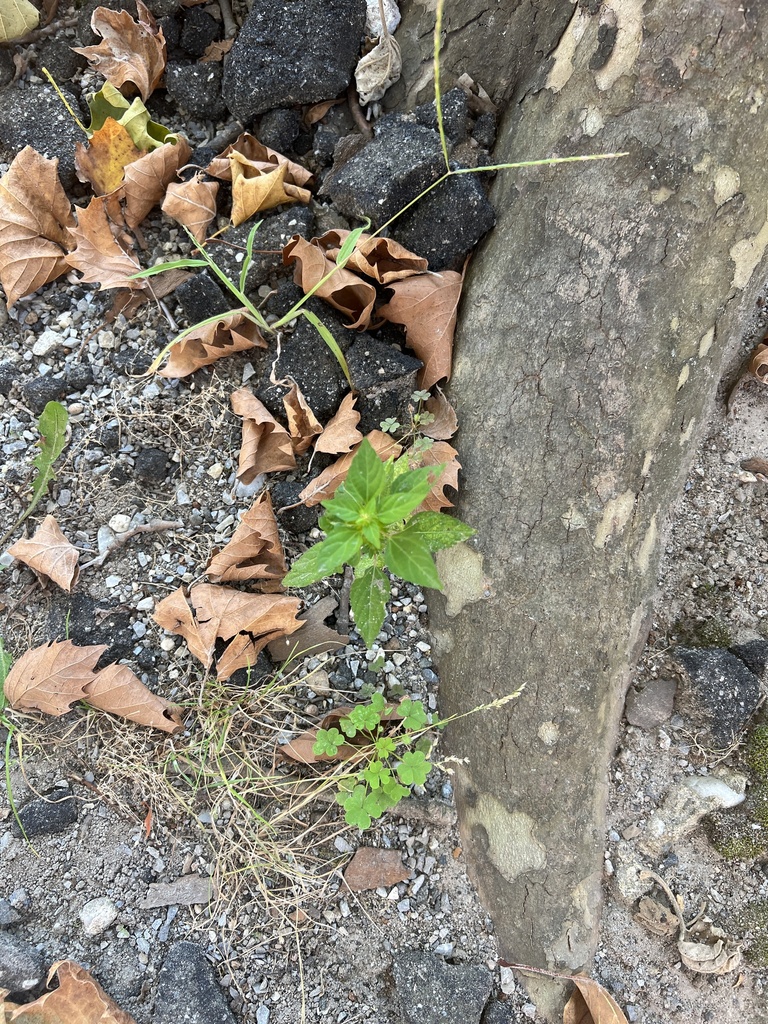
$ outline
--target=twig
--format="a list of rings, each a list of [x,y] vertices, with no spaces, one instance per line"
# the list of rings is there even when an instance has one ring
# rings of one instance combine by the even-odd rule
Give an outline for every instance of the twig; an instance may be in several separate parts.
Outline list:
[[[224,30],[224,35],[226,39],[233,38],[237,35],[237,26],[234,19],[230,0],[219,0],[219,4]]]
[[[217,135],[216,135],[206,143],[206,147],[210,147],[218,152],[234,142],[244,130],[244,126],[240,121],[236,121],[224,127]]]
[[[367,122],[359,103],[356,90],[354,85],[350,85],[347,91],[347,100],[350,112],[356,125],[362,134],[369,140],[373,138],[373,131],[371,125]]]
[[[336,620],[337,632],[345,634],[349,633],[350,619],[350,591],[353,580],[354,571],[351,566],[345,566],[343,581],[339,597],[339,602]]]
[[[101,554],[80,566],[81,570],[96,566],[101,566],[111,554],[122,546],[135,536],[146,533],[155,533],[182,528],[184,524],[180,521],[164,521],[160,520],[152,523],[140,525],[123,533],[116,535],[114,539]]]

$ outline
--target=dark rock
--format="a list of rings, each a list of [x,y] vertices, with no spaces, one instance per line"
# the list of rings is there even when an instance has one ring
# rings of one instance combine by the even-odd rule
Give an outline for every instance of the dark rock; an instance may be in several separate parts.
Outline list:
[[[236,300],[231,295],[231,302],[206,270],[185,281],[176,289],[174,294],[190,323],[194,324],[210,316],[220,314],[224,315],[236,306]],[[222,251],[223,247],[216,252],[217,261]],[[237,283],[237,275],[233,280]]]
[[[71,392],[79,392],[86,388],[94,382],[94,376],[92,367],[84,363],[69,365],[66,371],[66,383]]]
[[[74,157],[76,143],[82,142],[82,133],[52,87],[48,85],[39,85],[32,89],[7,88],[0,93],[0,158],[9,161],[28,144],[44,156],[50,158],[59,158],[58,171],[64,189],[68,191],[76,184]],[[73,93],[63,88],[62,92],[74,110],[78,110],[78,101]]]
[[[428,260],[430,271],[460,270],[466,256],[495,224],[495,213],[481,185],[472,173],[452,177],[443,182],[394,223],[391,234],[407,248]]]
[[[225,71],[223,89],[225,101],[232,114],[245,122],[266,111],[287,105],[311,103],[335,97],[347,89],[356,63],[364,30],[366,10],[365,0],[289,0],[279,5],[269,0],[255,0],[230,52]]]
[[[339,135],[333,130],[321,125],[316,130],[313,142],[313,154],[315,158],[315,162],[323,168],[332,164],[335,148],[339,141]]]
[[[731,646],[729,650],[739,658],[758,677],[763,675],[768,665],[768,641],[760,639],[755,639],[741,644]]]
[[[493,999],[487,1006],[481,1018],[481,1024],[518,1024],[520,1019],[517,1008],[510,1002]]]
[[[152,361],[152,357],[148,352],[138,351],[128,346],[126,346],[111,354],[110,361],[114,369],[125,373],[129,375],[138,375],[146,371]]]
[[[171,15],[166,15],[158,20],[158,26],[163,33],[166,43],[167,53],[170,59],[179,55],[176,52],[179,46],[181,35],[181,27],[176,18]]]
[[[670,718],[672,714],[676,689],[676,684],[673,680],[660,678],[647,680],[641,687],[631,687],[627,694],[625,706],[625,715],[629,723],[646,731],[654,729]]]
[[[0,988],[8,989],[11,995],[27,993],[39,986],[47,975],[44,958],[37,949],[28,943],[5,932],[0,932]]]
[[[327,179],[322,190],[331,197],[339,211],[346,216],[361,219],[368,217],[375,225],[379,225],[396,214],[438,178],[446,170],[438,135],[430,129],[404,120],[388,119],[386,123],[377,125],[375,138]]]
[[[190,178],[195,174],[197,168],[205,168],[218,154],[216,150],[206,145],[203,145],[196,148],[191,154],[189,163],[196,166],[188,171],[190,172],[183,172],[183,175],[187,181],[186,174]]]
[[[178,10],[180,6],[180,0],[146,0],[146,5],[156,19],[169,16]],[[124,3],[122,6],[128,7],[130,3]]]
[[[282,153],[289,151],[299,135],[301,128],[301,119],[298,111],[286,108],[280,108],[266,112],[262,117],[258,129],[258,138],[266,146]]]
[[[291,280],[283,280],[279,284],[275,292],[268,297],[264,305],[264,313],[280,317],[287,313],[303,296],[302,290]],[[311,310],[318,312],[311,299],[307,306]],[[324,306],[326,313],[329,307]]]
[[[478,1024],[492,988],[492,976],[486,968],[478,965],[449,965],[437,954],[414,951],[406,951],[395,956],[393,962],[395,984],[401,1005],[403,1024]]]
[[[444,131],[449,142],[453,145],[461,144],[468,138],[469,118],[469,112],[466,93],[459,87],[455,87],[441,96]],[[437,132],[438,125],[434,101],[417,106],[413,112],[413,117],[417,123]]]
[[[47,625],[48,640],[61,640],[70,639],[73,643],[84,646],[105,644],[107,648],[97,664],[100,668],[107,664],[130,657],[135,643],[135,637],[131,628],[129,613],[117,610],[108,602],[96,602],[86,594],[74,593],[68,599],[67,603],[54,605],[49,614]]]
[[[101,429],[98,438],[98,445],[106,451],[116,451],[120,445],[120,432],[118,427],[114,426],[106,426]]]
[[[146,448],[137,453],[134,459],[134,471],[137,478],[145,484],[161,484],[165,479],[168,471],[169,461],[166,451],[156,448]]]
[[[11,362],[4,362],[0,364],[0,394],[7,397],[13,387],[19,380],[21,376],[21,369],[18,364]]]
[[[0,51],[0,87],[4,87],[8,85],[13,81],[15,74],[15,67],[11,53],[7,48]]]
[[[210,44],[220,39],[221,35],[221,25],[210,14],[198,7],[192,7],[186,11],[178,45],[191,57],[201,57]]]
[[[21,915],[18,913],[7,899],[0,899],[0,928],[4,928],[16,923],[21,920]]]
[[[299,502],[299,493],[306,484],[298,481],[280,481],[272,485],[270,493],[272,502],[279,524],[287,531],[295,535],[306,534],[317,525],[319,510],[318,506],[308,507]],[[284,509],[285,506],[297,506]]]
[[[198,946],[190,942],[179,942],[171,949],[159,973],[154,1012],[154,1024],[235,1024],[235,1019],[229,1008],[212,966]]]
[[[362,417],[357,427],[364,435],[374,429],[379,429],[382,421],[392,417],[407,425],[409,421],[409,407],[410,397],[417,387],[416,380],[418,372],[423,365],[421,361],[368,334],[360,334],[348,349],[346,356],[354,388],[359,394],[357,407]]]
[[[22,390],[26,403],[37,416],[42,413],[47,403],[51,401],[56,401],[65,396],[69,388],[65,377],[54,377],[49,375],[36,378],[25,382],[22,386]]]
[[[80,54],[75,53],[65,38],[55,36],[42,40],[37,44],[39,48],[38,66],[47,68],[56,82],[60,85],[71,81],[75,75],[87,65],[87,59]]]
[[[57,789],[43,798],[35,798],[19,809],[18,815],[23,831],[14,817],[11,822],[12,831],[18,836],[25,834],[29,838],[37,836],[63,832],[76,822],[78,817],[78,804],[69,789]]]
[[[206,121],[218,121],[226,115],[226,107],[221,97],[222,79],[222,68],[218,62],[187,64],[168,62],[165,73],[165,82],[168,95],[185,114]]]
[[[728,747],[738,738],[757,707],[760,697],[760,685],[757,678],[737,656],[722,648],[692,649],[677,647],[672,653],[683,670],[685,689],[679,696],[681,713],[693,718],[697,726],[708,731],[712,745],[719,748]]]
[[[242,668],[234,672],[227,682],[227,686],[245,687],[249,687],[257,685],[274,674],[273,666],[266,654],[262,651],[258,656],[255,664],[249,668]]]
[[[310,238],[314,229],[314,215],[310,206],[294,204],[281,212],[268,214],[263,219],[254,239],[254,250],[281,250],[295,233]],[[238,283],[242,265],[242,258],[252,225],[251,221],[227,231],[214,253],[215,260],[234,282]],[[274,272],[283,270],[280,252],[266,252],[262,254],[254,251],[252,262],[246,280],[246,294],[252,295],[260,285],[266,282]]]
[[[480,115],[475,122],[472,131],[472,136],[484,150],[490,150],[494,145],[496,137],[496,120],[494,116],[491,112],[485,112]]]

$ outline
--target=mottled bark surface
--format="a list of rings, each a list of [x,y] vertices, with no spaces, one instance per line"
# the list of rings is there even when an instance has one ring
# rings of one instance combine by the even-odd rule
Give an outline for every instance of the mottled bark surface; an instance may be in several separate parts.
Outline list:
[[[476,543],[448,551],[440,560],[448,591],[432,601],[432,620],[440,654],[443,712],[461,711],[526,684],[520,700],[500,711],[471,716],[449,730],[450,751],[471,761],[457,771],[457,791],[466,851],[508,959],[569,970],[590,966],[598,925],[607,773],[629,673],[646,635],[665,517],[678,494],[700,427],[711,409],[724,352],[752,309],[768,237],[768,169],[762,153],[766,121],[764,61],[768,39],[768,9],[724,2],[617,0],[568,6],[570,21],[553,48],[530,42],[538,58],[554,48],[545,70],[499,88],[514,95],[497,144],[496,159],[628,150],[622,161],[500,174],[493,189],[499,224],[469,267],[451,392],[459,411],[463,486],[458,513],[479,529]],[[531,55],[520,56],[515,37],[509,41],[511,65],[524,69]]]

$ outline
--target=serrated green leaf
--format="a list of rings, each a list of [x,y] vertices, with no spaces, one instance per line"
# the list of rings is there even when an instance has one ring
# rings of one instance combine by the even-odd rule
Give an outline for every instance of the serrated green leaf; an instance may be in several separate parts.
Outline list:
[[[373,564],[364,572],[357,571],[350,590],[350,604],[355,616],[356,625],[367,646],[372,646],[384,621],[387,603],[390,596],[389,580],[377,565]]]
[[[360,548],[359,534],[347,527],[339,527],[326,539],[316,544],[298,558],[282,581],[285,586],[300,587],[305,586],[338,572]]]
[[[69,417],[66,408],[58,402],[53,401],[47,403],[38,421],[38,428],[41,435],[39,443],[40,451],[33,463],[38,471],[33,487],[31,503],[25,514],[25,519],[36,506],[46,489],[49,482],[54,476],[53,465],[63,450],[66,443],[66,434]]]
[[[429,511],[425,511],[414,516],[407,525],[408,534],[421,539],[431,552],[452,546],[467,539],[475,534],[475,530],[459,520],[443,513]]]
[[[379,458],[367,437],[361,443],[352,461],[344,482],[345,491],[353,497],[362,508],[378,496],[385,481],[386,475],[384,464]]]
[[[381,496],[377,502],[376,517],[384,526],[389,525],[404,519],[419,506],[429,493],[432,485],[432,467],[426,467],[419,469],[411,470],[394,478],[388,493]]]
[[[442,590],[442,586],[430,551],[419,535],[410,532],[410,524],[389,539],[384,551],[384,562],[393,573],[401,578],[417,585]]]

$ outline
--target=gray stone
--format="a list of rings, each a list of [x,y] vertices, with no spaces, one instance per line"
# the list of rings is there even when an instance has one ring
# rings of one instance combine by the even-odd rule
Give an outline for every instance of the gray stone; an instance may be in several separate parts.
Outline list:
[[[265,145],[279,152],[284,153],[290,149],[297,138],[301,129],[301,118],[298,111],[286,108],[280,108],[265,113],[261,119],[258,130],[258,138]]]
[[[667,793],[661,806],[650,816],[639,844],[642,850],[655,856],[679,839],[693,831],[705,815],[713,811],[735,806],[744,801],[744,795],[731,788],[723,780],[712,777],[694,777],[672,785]]]
[[[477,1024],[492,990],[492,976],[486,968],[478,965],[453,966],[435,954],[416,951],[407,951],[394,957],[393,971],[404,1024]]]
[[[52,87],[48,85],[41,85],[23,91],[11,85],[0,92],[0,158],[11,161],[18,152],[28,145],[45,157],[59,159],[58,172],[65,191],[71,189],[76,183],[74,156],[76,143],[82,142],[82,133]],[[77,96],[65,89],[61,90],[75,111],[79,109]]]
[[[627,695],[625,706],[625,715],[629,723],[646,731],[652,730],[668,720],[672,714],[676,687],[674,680],[660,678],[648,680],[641,687],[631,687]]]
[[[18,922],[22,918],[7,899],[0,899],[0,928],[4,928]]]
[[[366,6],[365,0],[287,0],[277,5],[270,0],[255,0],[228,57],[224,74],[223,93],[226,104],[233,115],[245,122],[270,109],[334,98],[347,88],[356,63],[364,30]]]
[[[222,66],[216,62],[185,64],[170,62],[166,66],[165,77],[166,89],[169,96],[183,112],[194,118],[213,121],[221,119],[226,113],[226,107],[221,97],[222,81]]]
[[[757,707],[760,697],[759,681],[742,660],[729,651],[721,648],[706,648],[694,649],[679,647],[672,653],[683,671],[684,684],[679,697],[681,712],[691,718],[698,727],[708,732],[708,742],[719,748],[727,747],[738,738]]]
[[[7,396],[21,376],[21,366],[12,362],[4,362],[0,364],[0,395]]]
[[[69,790],[56,790],[48,796],[33,799],[19,809],[18,816],[24,833],[15,818],[11,821],[11,828],[17,836],[25,835],[29,838],[40,835],[55,834],[66,830],[78,820],[78,804]]]
[[[40,952],[28,943],[5,932],[0,932],[0,988],[6,988],[12,995],[29,992],[43,982],[46,973],[45,962]]]
[[[155,1024],[235,1024],[235,1019],[230,1010],[212,967],[200,948],[192,942],[179,942],[170,951],[159,974],[154,1016]]]
[[[356,337],[346,356],[354,388],[358,395],[357,408],[361,415],[358,428],[364,435],[374,429],[380,429],[380,422],[393,417],[406,426],[410,424],[409,403],[411,394],[416,390],[416,379],[423,362],[366,333]]]
[[[118,909],[112,900],[105,896],[90,900],[80,909],[79,916],[86,936],[94,937],[100,935],[112,925],[118,916]]]

